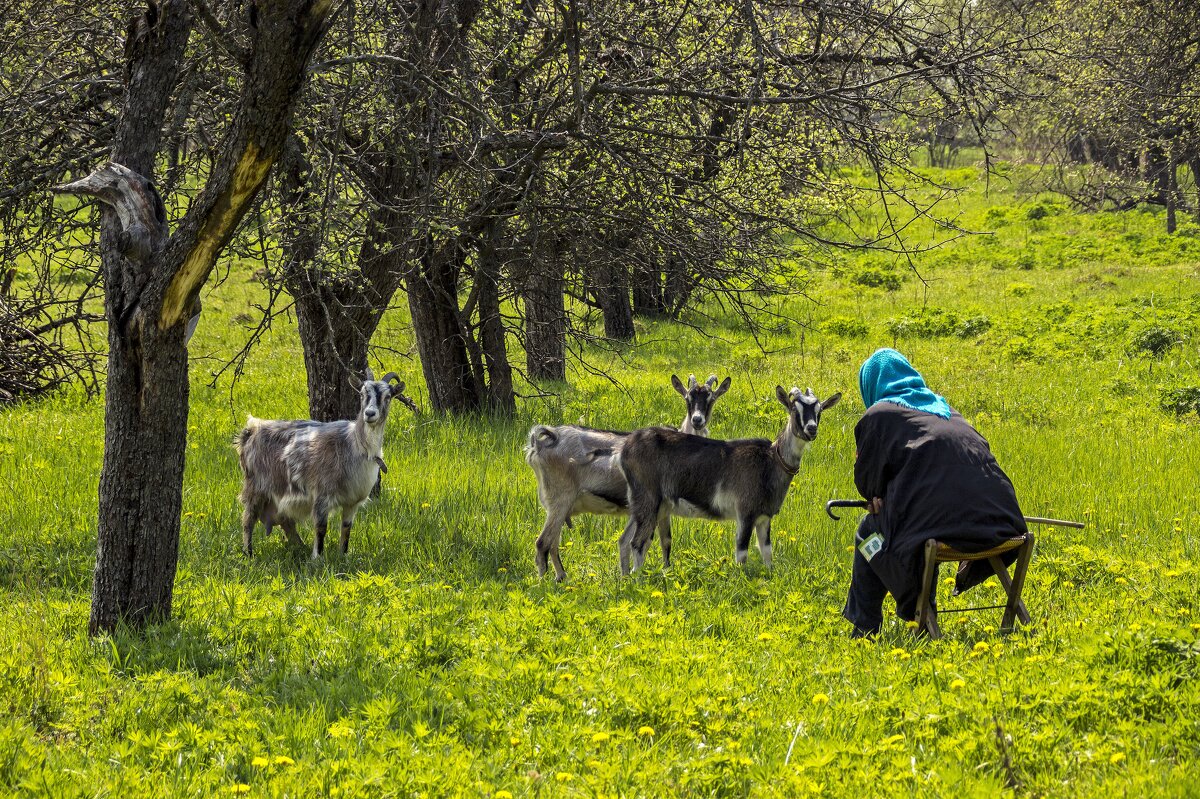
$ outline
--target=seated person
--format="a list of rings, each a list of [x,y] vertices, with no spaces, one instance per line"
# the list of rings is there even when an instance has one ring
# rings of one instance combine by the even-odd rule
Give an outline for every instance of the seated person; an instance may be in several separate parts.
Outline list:
[[[879,349],[863,363],[859,375],[860,391],[867,410],[856,425],[855,484],[870,505],[858,528],[851,584],[843,616],[853,624],[855,637],[875,635],[881,627],[884,594],[892,593],[900,618],[915,620],[921,585],[924,543],[932,538],[963,551],[983,551],[1027,531],[1012,483],[998,465],[985,439],[938,395],[933,393],[905,357],[894,349]],[[981,582],[993,573],[986,561],[963,563],[957,577],[956,594]],[[1014,551],[1004,556],[1009,563],[1017,556]]]

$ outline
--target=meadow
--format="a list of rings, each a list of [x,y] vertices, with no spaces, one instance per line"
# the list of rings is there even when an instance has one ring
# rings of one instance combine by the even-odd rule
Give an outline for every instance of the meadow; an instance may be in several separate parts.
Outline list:
[[[293,327],[280,319],[250,357],[240,381],[209,387],[212,370],[245,342],[239,320],[261,291],[246,265],[208,293],[193,352],[189,448],[174,619],[146,633],[91,640],[86,633],[103,428],[102,403],[71,391],[45,402],[0,411],[0,793],[13,796],[492,796],[1200,796],[1200,502],[1200,225],[1166,236],[1160,215],[1146,211],[1082,215],[1055,197],[1024,191],[1021,168],[1003,168],[986,183],[974,167],[936,174],[969,190],[950,204],[972,235],[914,258],[922,282],[903,259],[860,251],[796,265],[812,281],[757,342],[715,306],[680,323],[642,325],[636,347],[586,351],[616,382],[580,369],[508,420],[446,419],[393,407],[384,453],[389,465],[381,496],[360,512],[346,558],[330,548],[323,563],[289,551],[280,535],[258,540],[252,562],[241,555],[236,455],[229,443],[247,415],[292,419],[307,414],[302,355]],[[997,633],[1000,610],[942,616],[944,640],[919,640],[893,617],[878,641],[851,640],[839,614],[849,579],[854,521],[824,516],[825,499],[852,496],[858,364],[878,346],[897,346],[990,442],[1028,514],[1086,520],[1087,529],[1042,528],[1024,596],[1034,623],[1008,638]],[[676,522],[672,569],[664,574],[652,542],[645,573],[621,580],[616,556],[621,520],[583,517],[564,533],[565,584],[537,580],[532,546],[544,519],[522,450],[531,423],[578,422],[616,428],[679,422],[684,409],[669,376],[733,377],[710,425],[715,437],[774,436],[785,421],[774,384],[846,395],[825,417],[775,526],[775,570],[732,564],[732,526],[693,520]],[[943,572],[942,608],[1000,601],[995,583],[951,600]],[[380,366],[400,372],[423,407],[418,363],[392,354]],[[397,313],[377,342],[405,353],[412,341]],[[934,229],[917,223],[911,241],[933,241]]]

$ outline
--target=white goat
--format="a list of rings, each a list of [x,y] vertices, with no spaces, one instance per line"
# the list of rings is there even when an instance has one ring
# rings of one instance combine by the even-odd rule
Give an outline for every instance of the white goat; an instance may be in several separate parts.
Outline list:
[[[242,519],[244,552],[248,557],[253,555],[252,532],[257,522],[261,520],[268,535],[277,522],[291,543],[298,548],[305,547],[294,526],[298,520],[311,516],[315,529],[312,557],[322,556],[329,515],[336,506],[341,509],[342,519],[340,544],[343,555],[348,551],[349,535],[356,512],[365,503],[381,472],[387,472],[382,456],[382,446],[390,402],[395,397],[415,411],[415,404],[401,394],[405,385],[394,372],[376,382],[369,368],[360,389],[361,403],[357,419],[331,422],[262,420],[251,416],[234,442],[245,481],[239,498],[244,508]]]

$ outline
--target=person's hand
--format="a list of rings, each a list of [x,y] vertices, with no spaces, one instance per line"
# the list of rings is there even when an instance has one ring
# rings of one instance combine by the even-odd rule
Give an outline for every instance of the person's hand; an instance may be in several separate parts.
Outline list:
[[[877,515],[882,512],[883,504],[883,499],[879,497],[876,497],[869,500],[867,507],[868,512],[873,515]]]

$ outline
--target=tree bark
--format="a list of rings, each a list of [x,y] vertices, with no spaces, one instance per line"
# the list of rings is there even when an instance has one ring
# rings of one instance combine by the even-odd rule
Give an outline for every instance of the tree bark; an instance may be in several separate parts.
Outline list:
[[[1169,234],[1176,232],[1175,194],[1172,188],[1172,164],[1160,145],[1156,143],[1150,146],[1147,157],[1147,164],[1148,176],[1155,187],[1157,201],[1166,208],[1166,229]]]
[[[635,336],[629,282],[629,274],[625,265],[605,254],[602,261],[594,270],[592,289],[594,297],[600,308],[603,319],[605,336],[610,339],[621,341],[632,341]]]
[[[487,370],[487,392],[489,408],[494,412],[506,415],[515,413],[515,397],[512,378],[512,370],[508,359],[505,327],[501,313],[500,294],[501,268],[497,251],[497,243],[501,230],[501,224],[495,221],[485,232],[478,253],[478,266],[476,273],[479,294],[478,304],[480,341]]]
[[[483,405],[482,392],[474,377],[460,321],[457,295],[458,283],[453,254],[433,250],[432,243],[426,252],[410,267],[405,279],[408,302],[424,376],[429,390],[431,406],[436,412],[463,413],[480,410]]]
[[[566,315],[564,297],[563,243],[556,238],[545,255],[525,278],[522,295],[526,323],[525,336],[527,373],[532,380],[566,380],[565,357]]]

